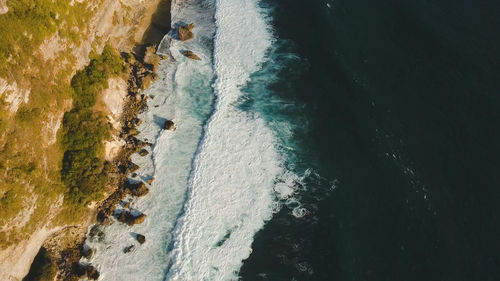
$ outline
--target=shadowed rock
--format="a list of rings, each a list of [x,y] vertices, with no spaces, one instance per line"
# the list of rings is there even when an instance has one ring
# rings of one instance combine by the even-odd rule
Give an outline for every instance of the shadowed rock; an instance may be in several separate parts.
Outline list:
[[[93,256],[94,252],[94,250],[88,246],[86,245],[82,245],[81,248],[81,253],[82,257],[84,257],[88,259],[89,259]]]
[[[194,52],[187,50],[183,52],[183,55],[191,59],[201,61],[201,58],[194,53]]]
[[[115,215],[115,216],[117,220],[130,226],[141,223],[145,220],[146,216],[147,215],[140,213],[142,214],[136,215],[133,214],[129,211],[123,211],[116,214]]]
[[[146,240],[144,235],[140,234],[137,234],[136,238],[139,243],[141,244],[145,243]]]
[[[128,253],[134,249],[135,247],[134,245],[130,245],[130,246],[125,247],[123,250],[124,253]]]
[[[158,70],[158,65],[161,57],[156,54],[156,45],[154,45],[146,48],[146,51],[144,57],[144,62],[153,72],[157,72]]]
[[[164,131],[165,130],[169,130],[173,131],[175,130],[175,126],[174,122],[170,120],[166,120],[163,126]]]
[[[126,186],[126,191],[132,195],[135,196],[140,197],[146,195],[149,191],[149,190],[143,182],[131,183],[129,182]]]

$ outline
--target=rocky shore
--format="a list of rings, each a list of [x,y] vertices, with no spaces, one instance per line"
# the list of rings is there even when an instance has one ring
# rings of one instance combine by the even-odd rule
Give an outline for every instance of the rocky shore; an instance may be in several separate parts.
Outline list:
[[[148,97],[141,92],[148,88],[158,77],[156,73],[161,57],[156,54],[156,45],[146,47],[144,54],[128,53],[122,53],[129,74],[128,85],[128,93],[125,100],[120,120],[121,128],[119,135],[124,144],[117,156],[112,160],[113,171],[109,175],[114,186],[113,192],[103,201],[98,204],[96,210],[97,215],[95,219],[100,226],[110,224],[112,216],[119,222],[131,225],[141,223],[146,219],[146,214],[130,210],[123,200],[127,195],[137,197],[146,195],[150,189],[146,186],[152,184],[152,179],[146,182],[138,182],[132,181],[127,177],[139,168],[129,158],[134,153],[145,151],[144,147],[153,145],[135,138],[138,133],[137,127],[142,122],[137,116],[147,108],[146,102]],[[73,244],[63,250],[56,247],[49,248],[48,252],[60,252],[60,257],[56,262],[59,273],[57,280],[77,280],[82,278],[95,279],[99,278],[99,273],[95,267],[89,264],[79,263],[82,257],[90,258],[94,251],[85,246],[85,236],[80,236]],[[122,202],[125,210],[116,211],[116,207]],[[145,242],[145,235],[138,235],[138,240]]]
[[[107,198],[95,206],[95,223],[86,234],[75,229],[74,240],[64,244],[53,242],[58,239],[56,235],[46,242],[39,253],[52,253],[52,262],[56,264],[58,272],[56,280],[78,280],[84,278],[96,280],[100,277],[96,267],[91,264],[81,262],[82,257],[90,259],[95,251],[85,245],[86,236],[99,238],[103,234],[101,228],[113,222],[126,224],[130,226],[141,223],[145,220],[147,215],[137,210],[130,209],[130,203],[124,199],[130,197],[139,197],[147,195],[154,178],[150,178],[144,181],[136,180],[137,176],[136,171],[139,167],[131,161],[131,155],[137,153],[141,156],[146,156],[150,152],[144,147],[151,147],[152,143],[140,140],[136,137],[139,133],[137,127],[143,122],[137,116],[147,109],[147,101],[150,97],[143,93],[158,77],[157,73],[159,62],[167,58],[156,54],[156,44],[140,48],[136,48],[136,52],[122,53],[128,73],[127,92],[119,122],[121,126],[119,134],[120,142],[124,144],[116,156],[111,160],[112,170],[109,176],[114,187]],[[179,27],[176,31],[177,40],[183,41],[193,39],[194,23]],[[175,131],[175,123],[170,120],[164,120],[163,130]],[[190,51],[185,51],[184,55],[190,59],[201,60],[198,56]],[[136,240],[141,244],[145,243],[147,237],[143,234],[136,234]],[[129,252],[136,246],[132,245],[123,249],[124,254]]]

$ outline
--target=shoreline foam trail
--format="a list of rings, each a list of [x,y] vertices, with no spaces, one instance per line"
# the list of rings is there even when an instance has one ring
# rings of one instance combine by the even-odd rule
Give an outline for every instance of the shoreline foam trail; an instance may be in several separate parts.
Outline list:
[[[103,235],[91,237],[87,240],[87,245],[96,250],[91,260],[82,259],[83,262],[91,262],[101,273],[100,280],[163,280],[168,261],[165,249],[170,242],[172,229],[185,199],[185,193],[193,156],[198,145],[203,125],[211,109],[213,94],[211,86],[213,79],[211,56],[212,52],[213,24],[213,14],[210,16],[210,6],[189,4],[173,1],[172,6],[172,18],[173,26],[180,22],[194,21],[195,25],[196,37],[187,43],[172,39],[173,29],[163,40],[159,46],[158,53],[167,55],[168,59],[160,62],[158,74],[159,79],[151,84],[150,88],[143,92],[148,97],[148,110],[138,116],[143,122],[137,127],[140,132],[137,138],[153,143],[148,155],[144,157],[134,153],[131,160],[140,167],[136,172],[137,176],[130,179],[146,182],[150,179],[154,178],[150,186],[148,195],[138,198],[127,197],[123,200],[130,203],[130,209],[144,212],[147,216],[142,224],[130,226],[114,221],[108,226],[99,228]],[[188,48],[194,51],[204,59],[200,62],[194,62],[183,56],[181,51]],[[175,132],[161,129],[165,120],[173,120],[178,128]],[[145,235],[147,241],[141,245],[135,238],[139,234]]]
[[[170,255],[172,259],[166,280],[235,280],[242,263],[250,254],[254,234],[272,217],[276,201],[275,186],[277,178],[288,177],[282,157],[278,151],[277,137],[265,121],[256,114],[245,112],[239,109],[236,103],[245,96],[241,89],[249,80],[251,74],[259,70],[273,41],[264,12],[255,0],[217,0],[216,5],[216,31],[214,55],[214,70],[217,77],[213,87],[217,98],[213,114],[205,127],[204,137],[194,162],[194,168],[189,182],[187,199],[182,217],[177,221]]]

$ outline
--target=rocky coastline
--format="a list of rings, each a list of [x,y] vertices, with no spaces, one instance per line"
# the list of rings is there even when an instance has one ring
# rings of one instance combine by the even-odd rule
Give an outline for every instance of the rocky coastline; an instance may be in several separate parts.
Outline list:
[[[56,235],[45,242],[39,253],[51,253],[52,261],[57,267],[57,275],[56,280],[78,280],[84,278],[96,281],[99,277],[99,271],[91,264],[81,262],[82,257],[90,259],[95,251],[84,244],[88,236],[101,236],[100,227],[110,224],[114,218],[116,222],[126,224],[130,226],[142,223],[146,218],[147,214],[130,209],[130,202],[124,200],[127,196],[138,197],[147,195],[154,178],[150,178],[144,181],[134,180],[137,176],[136,171],[139,167],[131,161],[131,155],[137,153],[141,156],[146,156],[148,151],[145,147],[152,147],[152,143],[140,140],[136,137],[139,133],[137,127],[143,122],[137,116],[147,109],[147,99],[153,98],[142,93],[159,77],[157,73],[159,62],[168,58],[156,54],[156,45],[151,45],[136,49],[136,51],[121,54],[124,59],[128,74],[127,91],[120,120],[121,129],[119,133],[119,137],[123,145],[111,162],[113,168],[109,175],[110,180],[113,187],[106,199],[97,203],[95,207],[94,216],[84,228],[74,228],[74,240],[61,247],[60,243],[54,242],[58,239]],[[194,23],[179,27],[175,31],[174,36],[177,40],[184,41],[192,39],[194,35],[193,31]],[[174,131],[176,126],[172,120],[165,120],[162,129]],[[146,235],[137,233],[136,240],[142,245],[146,240]],[[198,56],[189,50],[185,56],[191,59],[200,60]],[[123,250],[124,254],[131,251],[135,246],[131,245]],[[117,209],[117,205],[123,208]],[[36,258],[33,264],[36,265]]]
[[[131,154],[141,151],[145,146],[151,146],[151,143],[140,141],[135,136],[139,133],[136,127],[141,121],[136,117],[147,108],[146,102],[148,97],[141,93],[157,78],[156,69],[161,58],[155,54],[157,47],[153,45],[146,48],[144,54],[128,53],[121,53],[125,61],[128,74],[128,94],[126,95],[120,120],[121,127],[119,138],[124,144],[111,162],[112,170],[109,175],[111,191],[110,195],[104,200],[96,204],[92,217],[87,223],[81,226],[70,226],[66,227],[45,241],[34,261],[28,274],[23,280],[39,280],[39,275],[47,274],[40,269],[50,264],[51,270],[57,271],[56,280],[78,280],[84,278],[96,280],[99,276],[97,269],[92,265],[79,263],[82,257],[90,258],[94,251],[84,245],[88,226],[96,223],[105,225],[109,224],[111,215],[119,221],[131,225],[144,221],[146,215],[127,212],[115,213],[115,208],[127,194],[134,196],[143,196],[149,193],[145,183],[135,183],[129,181],[127,176],[139,167],[130,161]],[[145,241],[143,234],[140,241]]]

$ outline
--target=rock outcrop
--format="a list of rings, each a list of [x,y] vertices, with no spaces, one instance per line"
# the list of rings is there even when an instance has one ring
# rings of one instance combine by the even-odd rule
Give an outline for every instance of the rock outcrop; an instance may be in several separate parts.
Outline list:
[[[175,125],[173,121],[169,120],[165,121],[165,122],[163,126],[163,129],[166,130],[174,131],[175,129]]]
[[[80,277],[80,279],[82,279],[86,278],[90,280],[96,280],[98,279],[100,275],[96,268],[93,266],[89,264],[74,263],[73,266],[72,271],[73,275]]]
[[[88,265],[86,269],[87,277],[89,279],[94,280],[98,280],[98,279],[100,275],[96,268],[94,266],[90,265]]]
[[[154,72],[157,72],[160,59],[162,59],[156,53],[156,46],[154,45],[146,48],[146,49],[143,61],[144,61],[144,64]]]
[[[184,41],[189,40],[194,38],[194,33],[191,31],[194,29],[194,25],[193,23],[178,27],[177,32],[177,38],[182,41]]]
[[[144,235],[140,234],[137,234],[136,238],[139,243],[141,244],[145,243],[146,240]]]
[[[120,222],[125,223],[130,226],[141,223],[145,220],[146,216],[147,215],[140,213],[142,214],[136,215],[133,214],[129,211],[123,211],[119,212],[115,215],[116,219]]]
[[[140,197],[146,195],[149,191],[149,190],[143,182],[131,183],[129,182],[126,186],[126,191],[130,194],[134,196]]]
[[[194,52],[187,50],[183,52],[183,55],[191,59],[201,61],[201,58],[194,53]]]

